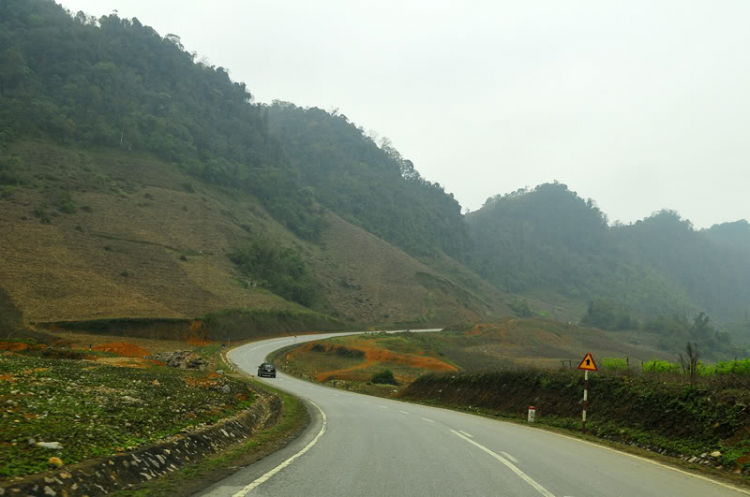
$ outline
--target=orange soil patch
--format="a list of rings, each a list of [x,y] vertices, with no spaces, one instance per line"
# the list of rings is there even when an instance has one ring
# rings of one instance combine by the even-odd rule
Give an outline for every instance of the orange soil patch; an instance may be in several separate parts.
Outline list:
[[[335,376],[342,379],[349,378],[356,378],[360,380],[361,376],[356,374],[356,371],[366,369],[379,363],[388,363],[440,372],[459,371],[455,367],[439,359],[431,357],[412,354],[406,354],[393,352],[389,350],[376,347],[374,346],[358,345],[350,348],[364,352],[365,356],[365,362],[356,366],[349,368],[325,372],[316,375],[316,381],[323,381],[330,376]]]
[[[25,350],[29,348],[28,344],[17,342],[0,342],[0,351],[10,351],[12,352]]]
[[[12,383],[18,380],[11,374],[6,374],[4,375],[0,375],[0,381],[8,381]]]
[[[113,353],[123,357],[128,357],[141,358],[150,354],[149,350],[133,344],[125,342],[111,342],[104,344],[94,346],[92,350]]]

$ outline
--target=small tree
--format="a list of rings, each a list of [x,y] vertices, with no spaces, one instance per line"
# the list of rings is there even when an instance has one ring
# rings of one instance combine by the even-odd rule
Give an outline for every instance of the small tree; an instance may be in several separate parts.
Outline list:
[[[697,343],[691,343],[689,340],[686,345],[686,358],[681,352],[679,355],[679,361],[684,373],[689,374],[691,388],[695,386],[695,378],[697,374],[698,365],[700,354]]]

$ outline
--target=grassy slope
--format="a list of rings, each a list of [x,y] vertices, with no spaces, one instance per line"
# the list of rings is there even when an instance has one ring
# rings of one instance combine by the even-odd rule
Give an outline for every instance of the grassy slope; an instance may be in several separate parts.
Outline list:
[[[339,337],[305,344],[298,348],[278,355],[278,360],[285,370],[297,375],[321,381],[337,380],[367,382],[376,373],[385,368],[391,369],[400,383],[413,381],[423,372],[453,372],[458,371],[457,367],[440,356],[435,347],[432,339],[416,341],[411,333],[397,334],[376,333],[357,336]]]
[[[242,278],[225,255],[254,237],[265,237],[285,246],[298,246],[322,286],[325,297],[321,310],[355,322],[384,322],[475,319],[488,313],[508,313],[496,292],[489,303],[449,287],[427,288],[417,278],[417,272],[444,277],[393,246],[331,214],[323,245],[302,242],[273,220],[252,196],[205,185],[148,155],[113,151],[86,151],[65,149],[48,143],[25,142],[10,151],[20,156],[26,176],[26,187],[19,187],[0,199],[0,223],[3,227],[3,250],[0,254],[0,282],[24,313],[27,321],[46,321],[128,317],[192,317],[227,308],[273,309],[300,309],[265,290],[243,287]],[[71,195],[76,213],[62,213],[58,207],[66,191]]]
[[[498,323],[481,324],[443,335],[441,348],[445,355],[466,370],[473,371],[503,367],[519,367],[528,366],[554,368],[560,367],[563,360],[567,366],[571,360],[574,368],[586,352],[591,352],[596,359],[610,356],[629,357],[633,365],[656,358],[675,358],[650,344],[653,338],[645,334],[632,334],[609,332],[591,328],[541,319],[521,319],[511,318]]]
[[[503,367],[531,367],[558,368],[562,365],[575,367],[586,352],[592,352],[595,358],[614,356],[629,357],[632,365],[655,358],[673,358],[644,343],[648,337],[614,333],[541,319],[522,319],[510,318],[500,323],[482,324],[455,331],[432,333],[368,334],[358,336],[334,338],[304,345],[279,357],[283,366],[294,373],[322,381],[333,379],[365,381],[380,368],[391,368],[403,382],[413,381],[419,374],[442,370],[430,362],[433,358],[449,370],[478,371]],[[362,352],[356,356],[337,351],[339,347]],[[320,344],[326,351],[314,346]],[[375,351],[388,351],[379,354]]]

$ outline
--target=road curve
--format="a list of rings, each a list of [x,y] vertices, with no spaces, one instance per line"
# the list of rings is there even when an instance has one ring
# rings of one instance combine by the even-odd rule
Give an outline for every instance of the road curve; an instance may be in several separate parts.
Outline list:
[[[296,442],[195,495],[217,497],[297,497],[420,496],[431,497],[464,495],[469,496],[589,497],[622,496],[739,497],[750,492],[683,472],[640,458],[550,432],[453,411],[367,396],[335,389],[279,374],[277,378],[263,381],[305,399],[313,416],[310,426]],[[248,344],[229,351],[229,360],[253,375],[269,353],[282,347],[342,334],[327,334],[279,338]]]

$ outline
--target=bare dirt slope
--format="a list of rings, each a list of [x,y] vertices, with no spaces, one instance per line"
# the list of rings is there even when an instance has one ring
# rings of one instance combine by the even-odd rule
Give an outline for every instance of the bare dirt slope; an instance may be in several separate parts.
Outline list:
[[[381,322],[476,319],[483,315],[507,312],[500,295],[493,295],[491,301],[481,299],[452,282],[454,278],[432,269],[395,247],[332,214],[322,244],[303,242],[272,219],[254,197],[234,190],[224,190],[201,183],[175,167],[141,154],[72,150],[43,143],[19,144],[14,150],[29,174],[25,185],[6,192],[0,200],[0,235],[4,243],[0,252],[0,284],[24,313],[26,321],[47,321],[134,317],[197,317],[211,311],[230,308],[294,309],[299,306],[246,282],[226,255],[257,237],[299,248],[320,284],[328,303],[322,310],[352,321]]]

